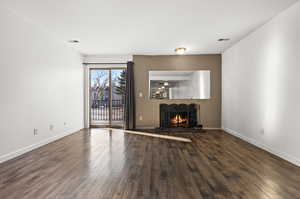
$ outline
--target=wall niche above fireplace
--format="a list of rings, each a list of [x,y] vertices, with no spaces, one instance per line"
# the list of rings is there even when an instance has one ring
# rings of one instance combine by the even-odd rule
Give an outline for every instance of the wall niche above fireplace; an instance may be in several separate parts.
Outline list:
[[[197,105],[195,104],[160,104],[160,127],[161,129],[170,128],[193,128],[197,126]]]
[[[162,99],[166,100],[183,99],[210,99],[211,96],[210,91],[210,70],[186,70],[188,71],[180,70],[172,70],[164,71],[160,70],[158,71],[149,71],[149,95],[150,99]]]

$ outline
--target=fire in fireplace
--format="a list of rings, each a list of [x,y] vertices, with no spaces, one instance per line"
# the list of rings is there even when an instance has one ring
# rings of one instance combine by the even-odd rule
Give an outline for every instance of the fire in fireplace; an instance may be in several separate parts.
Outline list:
[[[192,128],[197,126],[197,109],[195,104],[161,104],[160,107],[160,128],[179,128],[177,127],[186,128]]]
[[[187,120],[186,116],[183,116],[186,114],[182,114],[178,113],[180,114],[176,114],[174,118],[173,116],[170,120],[172,127],[188,127],[188,118]]]

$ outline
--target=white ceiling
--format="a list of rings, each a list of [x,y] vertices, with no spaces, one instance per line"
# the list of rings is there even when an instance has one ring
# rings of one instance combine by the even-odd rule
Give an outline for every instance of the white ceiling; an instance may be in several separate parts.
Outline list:
[[[109,54],[113,55],[120,54],[174,54],[174,49],[182,46],[188,49],[187,54],[202,53],[219,53],[230,46],[277,14],[297,1],[298,0],[0,0],[3,5],[35,23],[44,26],[47,30],[52,32],[62,40],[66,42],[73,39],[81,40],[79,44],[71,44],[83,54]],[[231,42],[216,42],[220,38],[231,38]]]

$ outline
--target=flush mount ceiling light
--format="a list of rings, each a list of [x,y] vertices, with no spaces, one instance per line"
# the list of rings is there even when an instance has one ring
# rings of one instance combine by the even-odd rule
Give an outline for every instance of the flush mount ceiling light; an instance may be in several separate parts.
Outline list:
[[[181,47],[180,48],[176,48],[175,51],[177,54],[182,55],[185,53],[186,49],[187,48]]]
[[[79,43],[79,40],[70,40],[67,42],[72,43]]]
[[[227,41],[231,40],[228,38],[221,38],[217,40],[220,42]]]

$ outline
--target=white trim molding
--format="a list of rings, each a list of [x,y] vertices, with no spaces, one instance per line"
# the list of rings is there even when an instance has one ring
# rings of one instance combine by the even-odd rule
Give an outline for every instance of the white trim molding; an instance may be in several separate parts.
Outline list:
[[[87,56],[83,56],[83,62],[86,63],[103,63],[107,64],[112,63],[110,64],[119,63],[126,63],[133,60],[133,56],[131,55],[85,55]]]
[[[154,129],[158,128],[159,127],[149,126],[137,126],[136,129],[147,130],[151,129],[149,130]]]
[[[33,150],[38,148],[55,141],[60,139],[66,136],[79,132],[81,129],[80,130],[76,129],[77,130],[70,130],[57,135],[47,139],[41,141],[32,145],[27,146],[23,148],[17,150],[4,155],[0,156],[0,163],[7,161],[22,155]]]
[[[222,128],[214,127],[203,127],[203,130],[224,130]]]
[[[250,138],[239,133],[235,131],[228,128],[222,127],[223,131],[241,139],[262,149],[285,160],[299,167],[300,167],[300,160],[286,153],[282,152],[280,152],[265,145],[252,138]]]

